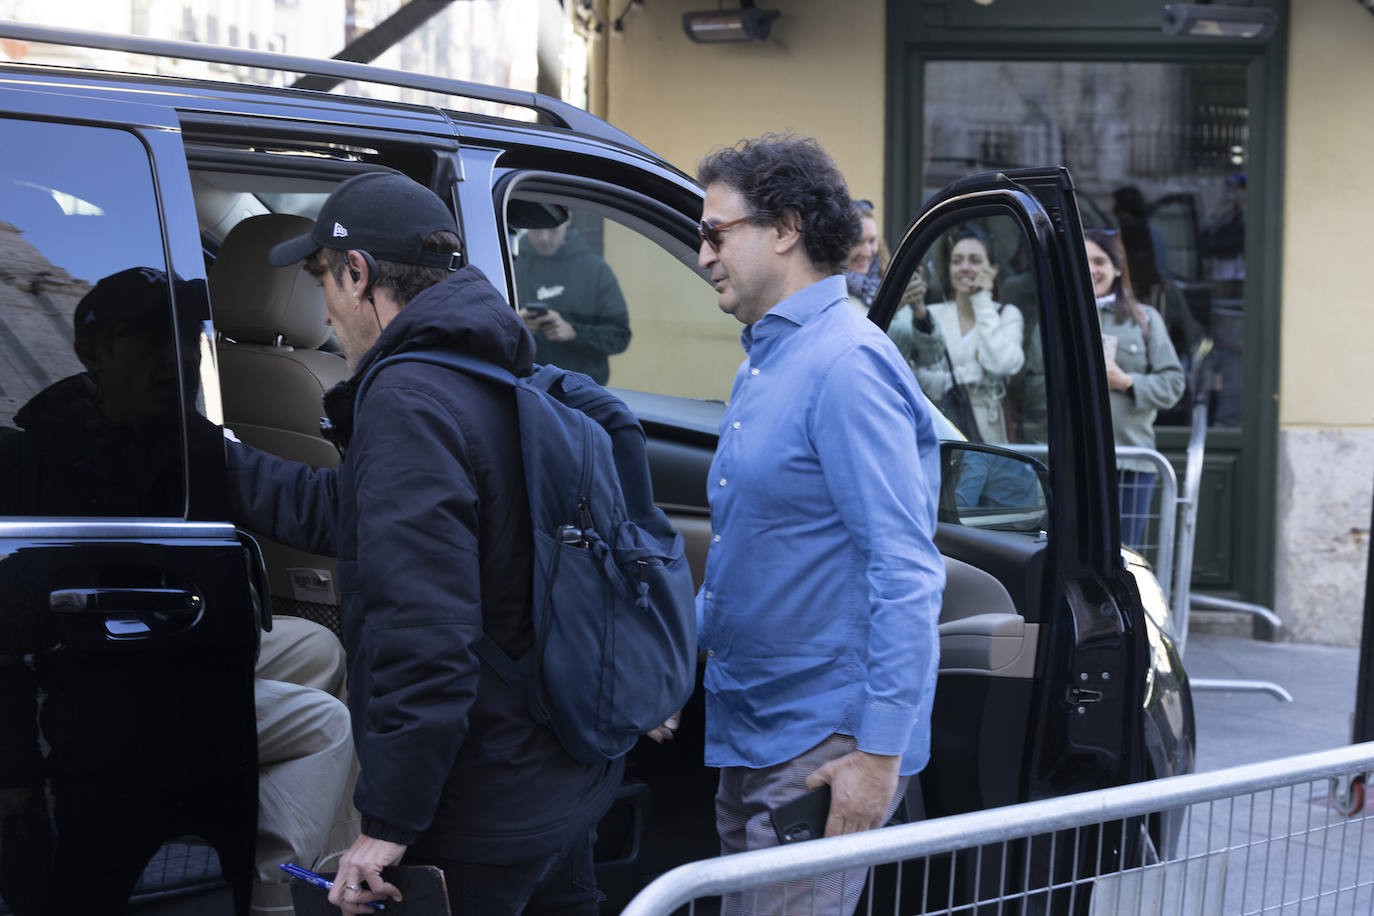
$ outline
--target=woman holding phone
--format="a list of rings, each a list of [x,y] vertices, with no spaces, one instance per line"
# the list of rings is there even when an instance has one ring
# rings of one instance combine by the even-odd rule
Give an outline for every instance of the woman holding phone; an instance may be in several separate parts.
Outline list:
[[[1006,380],[1020,370],[1026,360],[1022,346],[1024,319],[1019,309],[996,301],[998,268],[992,238],[965,226],[946,236],[940,248],[944,253],[940,280],[945,290],[953,291],[953,299],[927,305],[924,295],[912,296],[894,318],[889,332],[909,361],[924,392],[970,439],[990,443],[1005,443],[1009,438],[1003,402],[1007,392]]]
[[[1162,317],[1156,309],[1138,302],[1133,295],[1125,256],[1117,230],[1093,227],[1085,231],[1085,251],[1099,311],[1113,423],[1115,445],[1155,447],[1154,422],[1159,410],[1171,408],[1183,394],[1186,379]],[[1137,549],[1141,542],[1155,484],[1154,466],[1148,460],[1124,458],[1117,461],[1121,511],[1122,543]]]

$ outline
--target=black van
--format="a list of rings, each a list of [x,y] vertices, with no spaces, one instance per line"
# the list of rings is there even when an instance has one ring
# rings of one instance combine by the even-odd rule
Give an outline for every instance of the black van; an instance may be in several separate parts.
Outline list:
[[[695,258],[702,192],[693,180],[604,122],[551,98],[332,61],[0,23],[2,37],[398,85],[525,110],[528,120],[314,91],[23,64],[0,66],[0,73],[0,543],[0,911],[36,912],[57,836],[83,852],[84,869],[57,880],[132,884],[139,899],[208,892],[190,912],[246,907],[258,806],[252,675],[258,640],[275,612],[337,624],[332,559],[296,553],[234,529],[223,507],[224,459],[218,424],[257,445],[321,466],[337,459],[318,431],[320,391],[348,373],[324,331],[289,311],[267,314],[243,270],[215,270],[227,241],[278,213],[311,218],[339,180],[382,166],[405,172],[453,203],[469,259],[521,306],[540,295],[520,288],[518,262],[554,213],[610,266],[629,308],[630,344],[609,358],[609,382],[635,406],[650,436],[657,498],[686,537],[699,576],[711,538],[704,483],[723,402],[740,355],[735,321],[720,314]],[[897,250],[869,317],[896,336],[909,318],[908,281],[920,270],[936,303],[949,240],[971,231],[997,242],[1025,329],[1027,366],[1006,384],[1006,442],[971,444],[947,423],[938,545],[949,561],[931,763],[919,780],[930,817],[1188,772],[1195,744],[1192,705],[1163,596],[1144,562],[1120,548],[1113,449],[1100,333],[1085,262],[1073,182],[1062,168],[982,174],[955,182],[916,216]],[[601,827],[600,880],[616,909],[648,878],[677,862],[715,854],[711,806],[714,774],[701,765],[701,715],[689,705],[678,741],[633,750],[621,799]],[[82,341],[106,319],[153,329],[119,381],[94,377]],[[76,307],[99,281],[134,269],[163,282],[161,299],[114,318]],[[125,440],[72,404],[114,398],[155,414],[157,433]],[[1167,825],[1151,825],[1140,843],[1168,844]],[[987,481],[1017,481],[996,494]]]

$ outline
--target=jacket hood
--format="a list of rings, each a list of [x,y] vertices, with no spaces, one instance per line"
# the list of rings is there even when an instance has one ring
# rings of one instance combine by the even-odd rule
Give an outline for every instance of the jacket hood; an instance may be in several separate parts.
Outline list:
[[[533,339],[514,310],[478,268],[469,265],[460,269],[443,281],[423,291],[408,303],[387,326],[377,341],[361,360],[353,376],[360,379],[372,364],[383,357],[413,349],[440,347],[452,349],[493,363],[519,376],[528,375],[533,365],[535,347]]]
[[[443,281],[426,289],[405,305],[363,357],[350,377],[332,387],[324,394],[324,406],[336,444],[347,443],[352,435],[352,415],[358,387],[374,364],[388,356],[415,349],[447,348],[488,361],[521,378],[532,371],[535,349],[534,340],[515,311],[477,268],[466,265]]]

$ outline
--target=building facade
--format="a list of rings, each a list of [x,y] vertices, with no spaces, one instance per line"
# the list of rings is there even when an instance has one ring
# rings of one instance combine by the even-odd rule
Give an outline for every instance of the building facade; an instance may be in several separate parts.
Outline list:
[[[1158,3],[1081,0],[932,0],[835,4],[817,0],[773,0],[780,15],[764,42],[706,45],[687,41],[680,21],[700,0],[658,0],[602,51],[590,99],[604,99],[603,115],[689,170],[709,148],[772,130],[815,136],[834,154],[857,195],[876,199],[889,241],[895,239],[929,193],[963,173],[1022,165],[1067,164],[1084,195],[1084,222],[1115,222],[1121,200],[1144,200],[1159,266],[1188,294],[1189,315],[1217,347],[1207,385],[1210,414],[1194,577],[1195,589],[1273,606],[1287,624],[1280,638],[1355,645],[1360,633],[1374,474],[1374,391],[1362,375],[1374,326],[1368,285],[1352,274],[1363,257],[1365,211],[1374,204],[1374,179],[1363,166],[1374,129],[1365,89],[1374,73],[1374,16],[1356,0],[1256,0],[1242,5],[1274,11],[1278,26],[1267,39],[1231,39],[1164,35]],[[1156,427],[1161,451],[1181,459],[1187,416],[1175,412]],[[1200,328],[1171,327],[1179,350]]]

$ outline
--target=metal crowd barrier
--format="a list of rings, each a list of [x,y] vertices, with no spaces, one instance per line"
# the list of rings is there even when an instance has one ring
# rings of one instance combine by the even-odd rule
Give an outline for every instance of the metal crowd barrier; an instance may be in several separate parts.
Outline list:
[[[621,916],[667,916],[685,906],[688,916],[715,910],[715,896],[758,888],[850,869],[868,868],[867,889],[859,913],[938,916],[1046,913],[1134,916],[1255,916],[1262,914],[1350,914],[1374,912],[1374,810],[1346,818],[1330,804],[1336,780],[1363,779],[1374,769],[1373,742],[1207,773],[1187,775],[701,861],[678,867],[646,886]],[[789,915],[811,913],[808,906],[784,907]],[[1131,860],[1119,862],[1122,837]]]
[[[1135,516],[1122,514],[1123,530],[1128,521],[1137,520],[1144,524],[1140,541],[1134,547],[1150,564],[1161,587],[1173,606],[1178,607],[1180,587],[1185,601],[1187,596],[1187,579],[1191,575],[1192,525],[1193,515],[1188,515],[1187,544],[1179,543],[1177,535],[1179,521],[1184,517],[1185,496],[1180,496],[1177,475],[1171,463],[1157,450],[1135,446],[1116,446],[1115,451],[1118,468],[1124,459],[1148,462],[1152,466],[1158,493],[1144,513]],[[1044,461],[1048,460],[1048,446],[1037,443],[1009,443],[1006,447]],[[1186,575],[1176,578],[1176,556],[1181,565],[1184,546],[1188,556]],[[1125,506],[1128,484],[1121,484],[1120,504]],[[1195,491],[1190,501],[1195,505],[1196,495]]]
[[[1135,446],[1117,446],[1115,450],[1118,469],[1127,460],[1149,462],[1155,475],[1158,494],[1143,513],[1134,516],[1124,511],[1133,484],[1119,483],[1119,492],[1123,531],[1133,520],[1142,523],[1142,534],[1138,543],[1130,546],[1148,560],[1163,591],[1176,604],[1178,590],[1175,586],[1175,564],[1177,519],[1182,514],[1177,476],[1171,463],[1159,452],[1153,449]]]
[[[1175,584],[1170,598],[1177,631],[1175,635],[1180,656],[1185,653],[1192,609],[1242,612],[1263,618],[1274,628],[1282,627],[1282,620],[1270,609],[1257,604],[1192,593],[1191,584],[1195,545],[1196,523],[1201,486],[1207,426],[1207,357],[1211,350],[1211,340],[1204,340],[1194,355],[1192,423],[1187,449],[1183,491],[1178,500],[1177,511],[1179,535],[1176,547]],[[1193,678],[1190,685],[1194,691],[1265,692],[1281,701],[1292,702],[1292,697],[1286,689],[1272,681],[1226,678]]]

